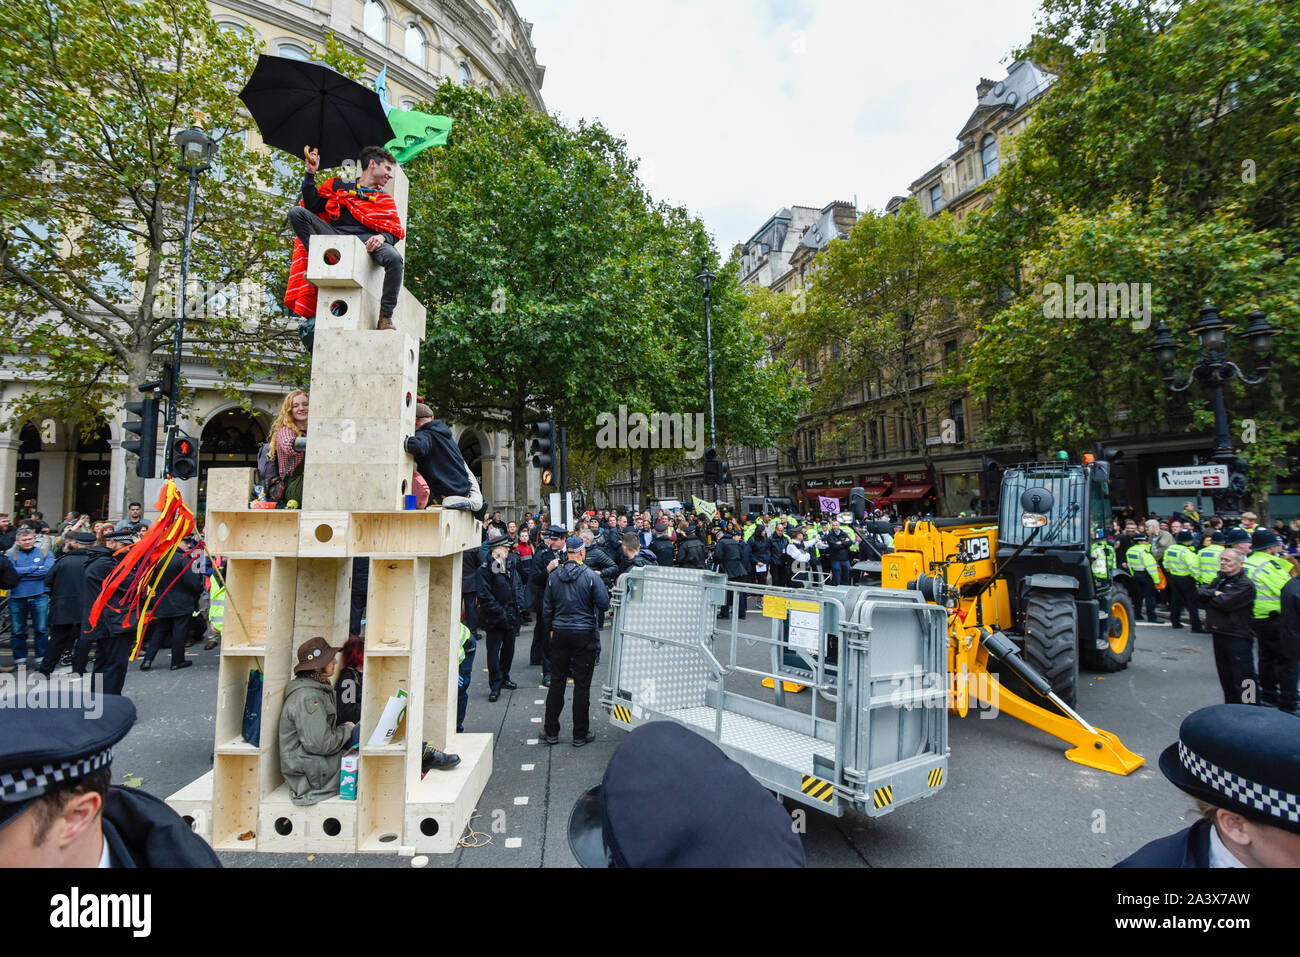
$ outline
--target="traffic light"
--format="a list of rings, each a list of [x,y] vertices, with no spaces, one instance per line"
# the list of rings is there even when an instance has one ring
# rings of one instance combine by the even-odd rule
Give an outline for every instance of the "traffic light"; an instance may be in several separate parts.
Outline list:
[[[198,472],[199,465],[198,454],[198,445],[193,438],[177,429],[170,440],[168,453],[170,465],[170,474],[175,478],[184,480],[194,477]]]
[[[546,471],[554,469],[556,464],[555,443],[557,432],[556,423],[550,420],[531,424],[531,444],[530,449],[533,467]]]
[[[708,448],[704,454],[703,474],[705,484],[710,485],[715,485],[719,484],[719,464],[715,448]]]
[[[126,413],[140,416],[138,421],[124,421],[124,431],[136,434],[140,438],[124,440],[120,446],[137,456],[136,475],[145,478],[154,478],[156,474],[156,457],[158,414],[161,395],[160,382],[150,382],[141,385],[138,390],[150,397],[137,401],[124,403]]]
[[[1102,479],[1108,482],[1108,492],[1112,506],[1120,506],[1127,505],[1127,472],[1123,458],[1123,452],[1113,448],[1106,447],[1099,440],[1095,445],[1097,464],[1104,467],[1098,470]]]
[[[717,484],[726,486],[732,483],[728,462],[722,461],[717,463],[718,475]]]

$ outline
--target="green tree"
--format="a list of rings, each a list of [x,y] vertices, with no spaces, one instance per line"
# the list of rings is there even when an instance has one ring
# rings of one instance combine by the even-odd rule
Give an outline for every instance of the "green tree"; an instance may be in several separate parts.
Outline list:
[[[818,370],[812,389],[811,411],[815,419],[835,419],[837,439],[861,437],[867,419],[878,414],[880,408],[858,402],[868,381],[882,383],[882,394],[895,397],[891,409],[899,414],[928,470],[939,479],[927,439],[931,426],[940,423],[952,394],[942,375],[943,341],[959,337],[960,326],[952,305],[963,278],[952,216],[926,217],[913,198],[894,215],[866,212],[845,239],[826,247],[809,282],[806,311],[790,313],[786,349],[791,356],[809,360]]]
[[[179,169],[175,133],[198,122],[218,143],[213,169],[203,175],[196,212],[186,339],[189,348],[234,384],[276,371],[274,300],[257,292],[283,255],[282,231],[265,225],[282,212],[273,193],[249,184],[284,189],[294,176],[278,172],[267,153],[249,145],[248,120],[235,94],[251,71],[256,52],[249,37],[218,27],[203,0],[103,0],[90,5],[64,0],[17,0],[0,8],[0,43],[6,52],[0,71],[0,138],[15,169],[32,171],[0,192],[0,308],[21,376],[50,383],[49,391],[24,395],[7,410],[14,421],[45,413],[89,425],[124,396],[135,399],[137,385],[158,374],[161,355],[169,352],[179,302],[178,270],[187,180]],[[143,483],[132,475],[126,491],[137,496]]]

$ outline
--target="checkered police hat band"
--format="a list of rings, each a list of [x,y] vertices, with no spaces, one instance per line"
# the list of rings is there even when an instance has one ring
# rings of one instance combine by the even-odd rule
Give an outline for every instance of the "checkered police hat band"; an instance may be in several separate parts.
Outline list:
[[[83,777],[111,763],[113,752],[111,746],[100,753],[73,761],[62,762],[57,765],[48,764],[9,772],[0,772],[0,801],[7,803],[17,802],[40,796],[53,784]]]
[[[1179,746],[1180,761],[1187,770],[1210,788],[1235,802],[1252,808],[1293,824],[1300,823],[1300,796],[1258,784],[1215,765],[1195,753],[1180,741]]]

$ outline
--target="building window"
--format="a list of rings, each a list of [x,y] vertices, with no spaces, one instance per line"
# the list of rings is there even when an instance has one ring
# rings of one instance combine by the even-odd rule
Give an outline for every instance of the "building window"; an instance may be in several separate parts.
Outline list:
[[[399,104],[402,109],[409,111],[415,109],[416,105],[416,100],[411,97],[402,97]]]
[[[938,183],[930,187],[930,201],[932,212],[939,212],[944,206],[944,201],[942,191],[942,184]]]
[[[309,53],[302,48],[293,44],[283,43],[278,46],[277,51],[279,56],[300,61],[309,62],[311,58]]]
[[[944,343],[944,355],[945,363],[952,363],[956,358],[958,350],[958,344],[956,340],[951,340]]]
[[[386,43],[385,27],[387,18],[385,8],[376,0],[367,0],[364,10],[363,23],[364,32],[373,39],[381,43]]]
[[[987,134],[982,141],[981,147],[984,179],[989,179],[998,172],[998,154],[996,137],[992,134]]]
[[[405,55],[407,59],[423,68],[425,64],[425,38],[419,27],[411,23],[406,29],[405,36]]]
[[[466,63],[461,62],[458,67],[458,84],[462,86],[469,86],[472,79],[470,69]]]
[[[961,444],[965,441],[964,424],[964,404],[962,400],[955,400],[950,407],[950,417],[955,425],[955,440],[956,444]]]

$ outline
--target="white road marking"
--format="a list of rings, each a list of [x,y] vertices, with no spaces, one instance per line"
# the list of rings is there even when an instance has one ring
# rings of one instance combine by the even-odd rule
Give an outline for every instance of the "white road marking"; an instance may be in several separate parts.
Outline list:
[[[536,745],[539,743],[539,739],[528,739],[525,744],[532,745]]]
[[[516,796],[514,799],[514,804],[517,806],[526,805],[530,802],[528,796]]]
[[[520,848],[522,844],[522,838],[507,838],[504,845],[508,848]]]
[[[539,699],[534,701],[535,706],[536,705],[544,705],[545,703],[545,699]]]
[[[531,723],[542,723],[543,718],[539,717],[533,717],[529,719]]]
[[[535,764],[521,764],[521,771],[531,771],[535,769]]]

